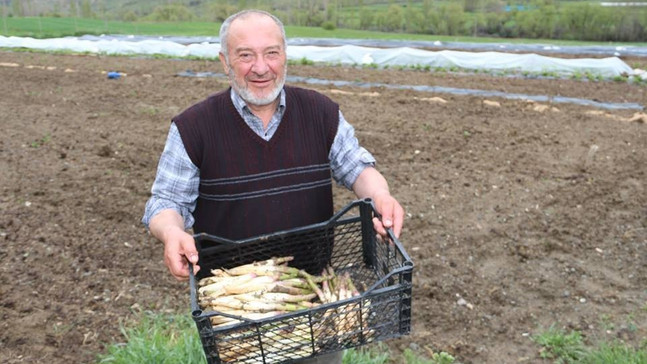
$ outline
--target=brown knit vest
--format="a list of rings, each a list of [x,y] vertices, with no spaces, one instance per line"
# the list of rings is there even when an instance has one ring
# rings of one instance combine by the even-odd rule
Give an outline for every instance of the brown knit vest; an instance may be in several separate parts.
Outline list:
[[[194,229],[196,233],[205,232],[213,235],[236,240],[307,225],[327,220],[333,215],[332,186],[329,159],[329,152],[336,133],[339,120],[338,105],[325,96],[310,90],[286,86],[286,109],[279,127],[271,140],[265,141],[251,130],[236,110],[230,98],[230,90],[220,92],[189,108],[173,119],[178,128],[187,153],[192,161],[200,170],[199,196],[194,214],[195,220]]]

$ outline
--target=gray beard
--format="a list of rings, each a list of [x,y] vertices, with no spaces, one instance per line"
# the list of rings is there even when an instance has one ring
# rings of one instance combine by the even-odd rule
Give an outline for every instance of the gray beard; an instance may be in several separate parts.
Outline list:
[[[281,82],[275,86],[267,96],[261,98],[257,97],[246,87],[240,85],[236,82],[235,75],[232,68],[230,66],[228,75],[230,82],[233,88],[240,96],[245,102],[252,105],[256,105],[261,106],[270,104],[276,100],[284,86],[285,82],[285,77],[287,73],[287,66],[285,69]]]

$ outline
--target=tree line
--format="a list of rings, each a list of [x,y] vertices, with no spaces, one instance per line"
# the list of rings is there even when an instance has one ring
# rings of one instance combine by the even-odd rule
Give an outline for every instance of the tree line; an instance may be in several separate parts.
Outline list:
[[[139,21],[189,21],[196,20],[220,22],[233,13],[246,8],[259,8],[274,13],[287,25],[319,27],[330,30],[338,28],[435,35],[576,40],[612,42],[643,42],[647,40],[647,7],[602,6],[598,2],[584,1],[532,0],[518,1],[486,0],[463,0],[459,1],[439,0],[406,1],[384,0],[160,0],[139,1],[139,7],[117,6],[119,0],[55,0],[49,10],[38,14],[43,16],[98,17],[108,20]],[[27,16],[37,0],[0,0],[10,16]]]

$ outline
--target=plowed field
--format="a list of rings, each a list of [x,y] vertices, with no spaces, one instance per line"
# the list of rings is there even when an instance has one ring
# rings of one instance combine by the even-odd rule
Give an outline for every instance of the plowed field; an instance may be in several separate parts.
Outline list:
[[[301,85],[319,90],[337,101],[356,130],[361,143],[374,154],[394,194],[408,211],[401,240],[414,260],[413,330],[409,337],[388,342],[395,351],[409,347],[426,356],[431,351],[447,351],[464,363],[543,363],[531,337],[552,325],[582,332],[588,344],[619,339],[636,346],[647,339],[647,126],[636,110],[606,110],[593,107],[374,88]],[[112,341],[123,341],[118,326],[140,309],[188,313],[188,283],[174,281],[162,263],[162,246],[150,237],[140,222],[172,115],[226,86],[226,79],[177,77],[184,70],[222,72],[215,62],[8,52],[0,53],[0,110],[2,130],[0,138],[0,363],[89,363]],[[289,67],[289,74],[324,79],[411,85],[430,85],[646,104],[645,86],[624,83],[519,78],[458,74],[298,65]],[[337,208],[354,198],[346,191],[335,189]],[[128,75],[118,79],[108,79],[104,71],[121,71]]]

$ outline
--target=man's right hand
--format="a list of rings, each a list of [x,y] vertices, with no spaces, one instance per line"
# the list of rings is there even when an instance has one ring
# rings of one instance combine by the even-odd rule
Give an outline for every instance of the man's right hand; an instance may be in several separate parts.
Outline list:
[[[179,213],[172,209],[165,209],[160,212],[151,219],[149,226],[150,233],[164,244],[164,261],[172,275],[179,280],[187,280],[189,275],[188,266],[188,261],[194,265],[194,273],[198,272],[200,268],[197,264],[198,260],[198,254],[193,237],[184,230],[183,220]]]
[[[164,238],[164,261],[170,272],[177,280],[187,280],[189,275],[188,262],[193,264],[194,273],[198,272],[200,268],[197,264],[198,260],[198,253],[195,244],[194,239],[191,235],[180,229],[174,229],[171,231],[167,231]]]

